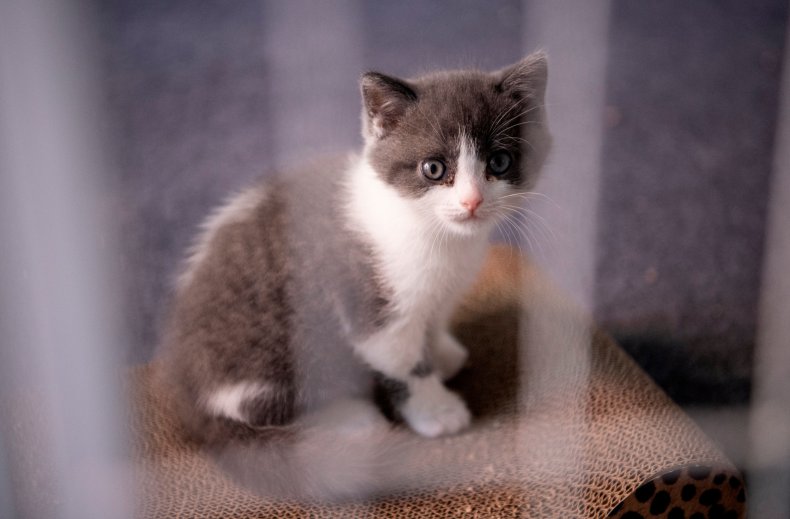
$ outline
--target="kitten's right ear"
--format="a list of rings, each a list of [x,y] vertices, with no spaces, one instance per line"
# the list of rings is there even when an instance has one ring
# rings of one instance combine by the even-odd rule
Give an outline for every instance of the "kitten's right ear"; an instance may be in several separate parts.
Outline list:
[[[360,82],[364,108],[363,121],[365,138],[372,137],[380,139],[384,137],[396,127],[409,105],[417,100],[417,96],[413,89],[404,81],[375,72],[368,72],[363,75]]]

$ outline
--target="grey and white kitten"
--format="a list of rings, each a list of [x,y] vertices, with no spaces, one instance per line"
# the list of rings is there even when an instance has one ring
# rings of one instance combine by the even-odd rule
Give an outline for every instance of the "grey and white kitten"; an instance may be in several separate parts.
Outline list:
[[[385,390],[395,414],[421,436],[432,437],[457,433],[470,424],[470,414],[463,400],[442,383],[462,369],[468,354],[447,328],[456,304],[475,278],[487,251],[489,233],[515,199],[508,196],[532,189],[550,146],[544,107],[547,68],[545,55],[536,53],[498,72],[461,71],[439,72],[407,81],[371,72],[362,76],[364,150],[349,160],[316,162],[253,186],[229,201],[209,218],[179,281],[163,347],[161,371],[176,403],[186,432],[203,443],[216,444],[273,430],[347,397],[369,397],[375,383]]]

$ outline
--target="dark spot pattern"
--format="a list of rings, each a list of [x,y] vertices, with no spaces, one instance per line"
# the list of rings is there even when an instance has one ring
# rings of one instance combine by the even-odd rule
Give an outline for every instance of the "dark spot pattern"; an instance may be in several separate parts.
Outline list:
[[[656,488],[654,483],[651,481],[639,487],[635,492],[635,495],[638,501],[644,503],[648,501],[654,494]]]
[[[714,489],[708,489],[702,492],[699,499],[700,504],[707,506],[710,506],[720,501],[722,497],[721,490],[713,488]]]
[[[696,494],[696,489],[695,485],[691,484],[686,484],[682,489],[681,494],[681,498],[685,501],[690,501]]]
[[[657,515],[663,513],[668,507],[670,503],[670,496],[668,492],[663,490],[656,494],[651,503],[650,510],[650,514]]]
[[[668,514],[668,519],[685,519],[685,513],[682,508],[676,507],[675,506]]]
[[[630,511],[623,514],[622,519],[644,519],[644,516],[636,512]]]
[[[609,517],[631,518],[635,517],[677,519],[738,519],[745,511],[737,502],[745,502],[745,494],[742,480],[724,470],[716,470],[710,466],[698,465],[672,470],[657,476],[639,486],[632,494],[609,513]],[[734,494],[739,490],[739,496]]]
[[[681,473],[681,469],[676,469],[662,476],[663,482],[668,485],[672,485],[677,482],[679,478]]]
[[[701,480],[706,479],[709,475],[711,471],[711,467],[701,466],[689,467],[688,472],[691,477],[696,480]]]
[[[711,507],[708,513],[708,519],[725,519],[726,515],[726,511],[724,507],[720,504],[716,504]]]

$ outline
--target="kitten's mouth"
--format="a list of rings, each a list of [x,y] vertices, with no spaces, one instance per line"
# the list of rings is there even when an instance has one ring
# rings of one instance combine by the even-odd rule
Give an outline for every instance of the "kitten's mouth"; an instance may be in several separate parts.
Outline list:
[[[481,228],[481,226],[485,224],[486,216],[476,213],[472,214],[468,213],[466,214],[460,214],[449,217],[448,219],[452,226],[463,233],[474,232]]]
[[[451,216],[446,219],[453,224],[459,225],[463,225],[475,222],[479,219],[472,215],[460,215],[456,216]]]
[[[472,211],[453,211],[439,212],[438,217],[448,229],[458,234],[467,236],[477,234],[487,229],[490,222],[491,212],[484,210]]]
[[[462,214],[452,217],[452,220],[458,223],[471,222],[478,222],[484,219],[479,213],[465,213],[467,214]]]

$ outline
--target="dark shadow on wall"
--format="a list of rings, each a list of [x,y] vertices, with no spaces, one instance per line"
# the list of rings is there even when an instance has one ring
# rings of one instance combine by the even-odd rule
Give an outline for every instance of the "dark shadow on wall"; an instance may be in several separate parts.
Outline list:
[[[740,404],[748,404],[751,394],[751,372],[743,367],[750,367],[753,344],[742,344],[741,349],[735,352],[735,358],[717,352],[717,343],[706,344],[710,340],[703,337],[684,342],[665,332],[645,332],[630,334],[615,334],[616,340],[674,401],[681,405],[699,405],[714,406]]]
[[[626,348],[676,401],[697,404],[743,403],[748,400],[763,255],[767,200],[770,180],[787,9],[786,2],[775,0],[754,1],[637,3],[618,0],[612,3],[607,93],[597,260],[596,317],[619,337]]]

